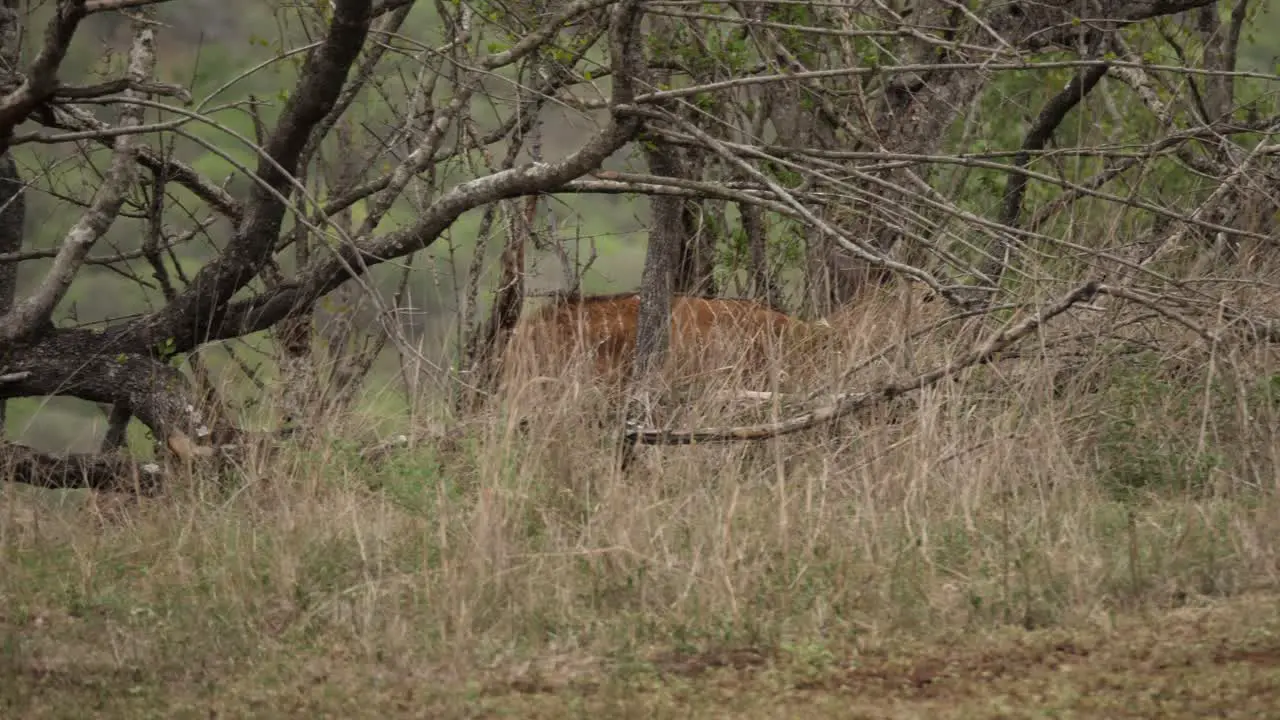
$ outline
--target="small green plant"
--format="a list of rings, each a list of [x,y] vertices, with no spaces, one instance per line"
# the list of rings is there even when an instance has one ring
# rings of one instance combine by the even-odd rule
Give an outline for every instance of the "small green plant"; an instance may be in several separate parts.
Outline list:
[[[1132,500],[1151,493],[1188,493],[1202,495],[1211,489],[1214,476],[1224,465],[1222,451],[1211,445],[1203,445],[1197,429],[1204,413],[1221,412],[1226,399],[1221,387],[1211,386],[1207,393],[1203,380],[1184,382],[1161,375],[1157,365],[1140,365],[1136,368],[1118,371],[1108,392],[1096,449],[1102,487],[1115,499]],[[1206,395],[1210,403],[1205,407]]]

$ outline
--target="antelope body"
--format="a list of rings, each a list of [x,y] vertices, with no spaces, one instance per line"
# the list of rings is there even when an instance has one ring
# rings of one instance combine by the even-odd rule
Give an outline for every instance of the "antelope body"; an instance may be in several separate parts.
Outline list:
[[[811,323],[782,313],[754,300],[673,296],[671,305],[670,344],[662,374],[679,382],[715,374],[739,389],[772,386],[767,371],[778,368],[780,377],[817,375],[809,379],[837,380],[843,357],[869,355],[873,339],[878,344],[901,333],[921,318],[917,315],[940,316],[946,303],[936,303],[927,288],[907,286],[899,293],[879,293],[855,299],[826,318]],[[585,359],[591,372],[607,385],[619,389],[629,376],[636,344],[640,301],[638,292],[593,296],[561,295],[519,321],[503,362],[508,384],[518,371],[528,375],[556,377]]]
[[[669,351],[665,370],[686,377],[733,371],[752,373],[767,370],[782,349],[812,335],[816,324],[807,323],[750,300],[697,297],[678,295],[672,297]],[[543,373],[560,371],[575,359],[589,359],[597,376],[613,386],[624,382],[630,372],[636,342],[640,300],[638,293],[594,296],[561,296],[519,322],[509,352],[515,363]]]

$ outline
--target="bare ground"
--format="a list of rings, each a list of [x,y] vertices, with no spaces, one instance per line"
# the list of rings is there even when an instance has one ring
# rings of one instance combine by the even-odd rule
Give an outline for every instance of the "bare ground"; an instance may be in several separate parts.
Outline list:
[[[244,657],[221,656],[210,637],[185,651],[160,634],[145,639],[91,617],[37,615],[0,621],[5,647],[0,701],[5,717],[470,717],[632,717],[1099,718],[1280,718],[1280,614],[1275,593],[1254,593],[1200,607],[1109,616],[1090,627],[1033,631],[1009,628],[971,636],[957,630],[951,637],[925,643],[870,647],[855,641],[786,648],[740,647],[698,652],[645,651],[626,658],[549,656],[486,667],[415,667],[376,648],[265,642]],[[149,645],[155,660],[119,661],[112,652],[140,641]]]

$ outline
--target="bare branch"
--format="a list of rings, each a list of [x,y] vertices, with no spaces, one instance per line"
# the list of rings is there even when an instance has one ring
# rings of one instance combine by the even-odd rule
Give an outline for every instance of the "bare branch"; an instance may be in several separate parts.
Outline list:
[[[89,86],[78,86],[60,85],[52,94],[52,99],[70,99],[70,100],[99,98],[131,90],[142,94],[175,97],[189,104],[192,100],[190,93],[183,87],[165,83],[137,81],[132,78],[121,78]]]
[[[115,11],[141,7],[169,2],[172,0],[89,0],[85,3],[85,10],[87,14],[110,11]]]
[[[103,236],[115,221],[134,177],[134,138],[128,134],[115,139],[115,152],[106,178],[90,208],[70,230],[46,277],[32,294],[0,320],[0,341],[9,342],[36,331],[51,322],[52,313],[67,291],[93,245]],[[155,67],[154,29],[148,24],[139,23],[135,30],[135,35],[129,58],[129,73],[131,81],[144,84],[151,76]],[[121,110],[121,125],[125,127],[142,124],[143,106],[130,104]],[[139,93],[130,89],[126,94],[132,97]]]
[[[0,102],[0,153],[7,148],[8,139],[17,125],[27,118],[37,106],[47,101],[58,88],[57,72],[80,22],[86,15],[85,0],[58,0],[54,15],[46,29],[44,46],[34,60],[23,83]]]
[[[82,264],[90,266],[108,266],[146,257],[147,252],[144,248],[107,255],[89,256],[84,259]],[[56,257],[59,251],[55,250],[29,250],[9,253],[0,253],[0,268],[22,262]],[[160,244],[159,249],[166,251],[185,244],[204,231],[214,222],[215,216],[197,221],[195,227]]]
[[[903,75],[931,72],[954,71],[1013,72],[1035,70],[1070,69],[1085,69],[1102,65],[1181,75],[1208,76],[1229,76],[1235,78],[1251,78],[1272,81],[1280,80],[1280,75],[1248,71],[1221,71],[1190,67],[1115,60],[1065,60],[1018,63],[957,62],[866,67],[851,66],[823,70],[748,76],[638,95],[635,103],[639,105],[661,104],[671,100],[689,98],[705,93],[744,88],[750,86],[794,82],[798,80]],[[607,106],[607,101],[561,98],[566,104],[583,109],[601,109]]]
[[[1014,326],[994,335],[985,343],[959,358],[905,382],[887,384],[871,392],[841,393],[831,403],[812,411],[779,422],[753,426],[685,431],[672,431],[644,428],[629,428],[625,434],[627,442],[649,445],[678,445],[714,442],[728,442],[766,439],[811,428],[868,407],[888,402],[909,392],[928,387],[969,367],[990,362],[1003,350],[1034,332],[1052,318],[1065,312],[1076,304],[1089,301],[1097,294],[1100,283],[1092,280],[1074,289],[1052,304]]]
[[[372,16],[370,0],[335,0],[333,17],[326,40],[308,55],[295,90],[290,95],[256,173],[262,181],[253,185],[242,224],[217,260],[201,268],[188,289],[161,311],[128,329],[152,337],[174,337],[177,348],[190,349],[204,340],[204,331],[220,326],[228,299],[257,275],[259,269],[272,253],[287,208],[281,194],[290,184],[300,156],[316,124],[322,121],[339,97],[349,71],[365,41]]]
[[[1129,288],[1118,287],[1110,285],[1101,285],[1098,289],[1099,294],[1117,297],[1142,305],[1180,324],[1194,332],[1209,346],[1215,345],[1219,338],[1198,323],[1175,310],[1146,293]]]
[[[208,204],[213,209],[237,224],[243,219],[243,210],[239,202],[227,192],[199,174],[191,166],[171,158],[163,158],[150,148],[138,145],[135,149],[136,161],[154,174],[163,172],[170,182],[177,183]],[[112,146],[111,126],[80,108],[69,106],[55,108],[55,115],[58,127],[86,133],[86,137],[92,137],[103,145]]]
[[[940,282],[926,271],[898,262],[886,257],[860,240],[850,238],[827,222],[821,219],[797,200],[794,196],[775,181],[733,154],[725,145],[692,124],[666,114],[668,120],[682,126],[686,130],[748,176],[765,185],[780,200],[790,206],[810,225],[824,234],[836,240],[841,246],[874,266],[901,273],[924,284],[938,294],[961,304],[951,289],[942,286]]]
[[[1230,197],[1237,186],[1249,175],[1252,168],[1260,158],[1270,155],[1280,155],[1280,143],[1272,142],[1269,137],[1264,137],[1255,146],[1248,155],[1213,191],[1188,218],[1188,222],[1178,227],[1164,238],[1144,257],[1139,262],[1139,266],[1144,268],[1179,247],[1189,228],[1194,224],[1199,224],[1201,218],[1215,210]],[[1219,228],[1228,232],[1233,232],[1232,228]],[[1279,123],[1272,131],[1280,130]]]
[[[612,104],[616,109],[606,127],[573,153],[558,162],[526,164],[461,183],[443,194],[423,212],[415,224],[356,245],[350,243],[339,248],[334,257],[301,273],[297,279],[249,300],[230,304],[224,320],[212,327],[208,338],[236,337],[269,327],[297,308],[304,308],[355,275],[387,260],[421,250],[431,245],[462,213],[490,202],[550,191],[590,171],[633,138],[641,124],[635,113],[621,111],[635,98],[635,79],[643,65],[637,36],[640,13],[638,0],[624,0],[614,8],[610,33],[611,63],[613,71]],[[193,337],[180,335],[179,349],[188,348]]]

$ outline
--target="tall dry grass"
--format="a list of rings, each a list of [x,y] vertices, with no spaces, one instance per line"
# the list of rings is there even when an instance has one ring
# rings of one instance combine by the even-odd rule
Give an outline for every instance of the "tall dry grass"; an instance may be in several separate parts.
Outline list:
[[[1019,357],[960,373],[897,406],[756,444],[644,449],[629,476],[616,471],[606,398],[575,370],[517,385],[451,448],[427,440],[374,464],[357,453],[376,416],[333,417],[322,442],[289,448],[222,478],[190,477],[176,482],[168,496],[105,513],[102,500],[76,502],[11,486],[0,487],[0,605],[8,622],[63,628],[107,627],[102,634],[66,630],[51,648],[11,648],[10,657],[36,651],[75,661],[189,664],[194,657],[228,660],[269,650],[342,647],[390,663],[466,669],[530,658],[626,658],[654,647],[876,643],[985,630],[1010,623],[1032,627],[1104,622],[1118,608],[1174,606],[1273,585],[1280,574],[1280,378],[1272,351],[1256,346],[1210,348],[1163,318],[1110,333],[1118,319],[1085,308],[1019,346]],[[890,296],[849,322],[837,348],[845,368],[896,347],[850,376],[808,349],[789,363],[788,382],[813,396],[912,375],[969,347],[979,326],[930,328],[950,311],[940,305],[908,314]],[[660,419],[677,427],[767,421],[790,411],[781,401],[748,407],[724,401],[724,390],[761,378],[723,378],[677,395]]]

